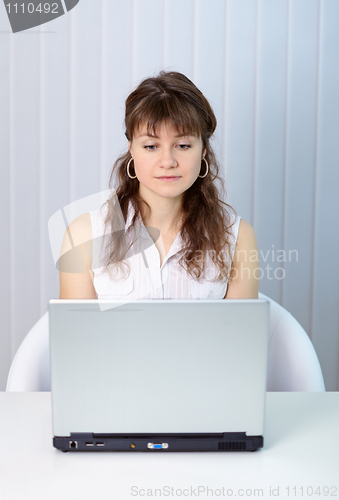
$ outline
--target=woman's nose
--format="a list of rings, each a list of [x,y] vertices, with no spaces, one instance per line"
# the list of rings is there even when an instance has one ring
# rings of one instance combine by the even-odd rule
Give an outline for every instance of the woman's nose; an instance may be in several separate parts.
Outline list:
[[[163,148],[161,152],[161,156],[160,160],[161,162],[161,166],[168,168],[173,166],[177,166],[177,162],[175,156],[175,152],[170,148]]]

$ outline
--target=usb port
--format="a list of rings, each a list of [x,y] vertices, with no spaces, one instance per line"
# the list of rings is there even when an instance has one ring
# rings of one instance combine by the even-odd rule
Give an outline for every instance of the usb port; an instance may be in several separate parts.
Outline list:
[[[85,445],[89,447],[94,446],[94,443],[92,442],[86,442]]]
[[[104,447],[105,446],[104,442],[96,442],[96,445],[102,447]]]

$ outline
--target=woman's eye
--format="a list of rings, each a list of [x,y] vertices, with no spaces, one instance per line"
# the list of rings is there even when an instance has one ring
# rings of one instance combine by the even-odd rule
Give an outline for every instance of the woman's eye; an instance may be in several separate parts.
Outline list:
[[[189,144],[180,144],[179,143],[178,148],[182,150],[186,150],[190,148],[192,146]],[[157,147],[156,145],[145,145],[144,147],[145,149],[150,151],[154,151]]]

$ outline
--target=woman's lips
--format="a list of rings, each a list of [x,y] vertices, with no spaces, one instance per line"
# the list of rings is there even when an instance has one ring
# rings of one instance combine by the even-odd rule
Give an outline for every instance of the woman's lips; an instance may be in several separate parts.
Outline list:
[[[168,182],[174,181],[180,179],[180,176],[175,177],[175,176],[165,176],[161,177],[157,177],[157,179],[167,182]]]

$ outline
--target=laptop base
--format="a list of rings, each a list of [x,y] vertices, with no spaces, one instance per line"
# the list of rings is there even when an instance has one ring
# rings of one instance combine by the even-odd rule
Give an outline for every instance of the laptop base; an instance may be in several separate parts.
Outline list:
[[[231,451],[255,451],[259,448],[263,448],[263,436],[247,436],[245,432],[238,433],[182,434],[108,434],[82,433],[72,433],[67,437],[53,437],[53,444],[54,447],[64,452],[73,451],[77,452],[82,451],[121,451],[144,452],[152,452],[156,453],[163,452],[206,451],[210,452]]]

